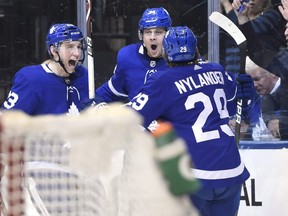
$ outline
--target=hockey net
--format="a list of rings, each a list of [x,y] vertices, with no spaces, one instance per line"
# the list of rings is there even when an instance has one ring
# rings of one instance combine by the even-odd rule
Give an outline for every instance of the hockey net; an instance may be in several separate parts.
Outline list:
[[[140,127],[141,119],[135,112],[118,104],[114,104],[102,110],[88,109],[78,116],[56,115],[50,115],[31,117],[19,111],[7,111],[0,116],[1,128],[1,161],[2,165],[1,192],[1,216],[18,216],[22,215],[33,216],[95,216],[162,216],[192,216],[197,215],[186,196],[173,196],[155,160],[156,149],[153,137],[142,131]]]

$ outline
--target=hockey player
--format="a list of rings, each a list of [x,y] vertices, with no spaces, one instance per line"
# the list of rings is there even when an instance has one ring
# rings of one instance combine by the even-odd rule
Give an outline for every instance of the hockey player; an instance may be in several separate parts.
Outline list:
[[[236,114],[236,109],[237,99],[240,98],[244,101],[253,95],[253,81],[249,75],[239,75],[237,79],[239,83],[237,85],[234,75],[226,72],[221,65],[214,63],[198,63],[197,40],[192,31],[187,27],[178,26],[170,28],[163,40],[164,57],[170,67],[165,71],[159,71],[151,76],[138,95],[127,104],[138,111],[144,118],[144,125],[146,128],[153,119],[161,118],[164,121],[168,121],[172,123],[177,134],[186,141],[188,150],[195,165],[191,170],[202,184],[202,188],[196,193],[191,195],[191,199],[199,211],[202,216],[233,216],[237,215],[240,199],[241,186],[244,181],[248,179],[249,173],[240,157],[233,132],[229,126],[229,116]]]
[[[81,101],[88,97],[88,74],[87,69],[81,66],[85,58],[86,42],[81,31],[77,26],[70,24],[54,24],[49,30],[46,40],[47,51],[52,58],[39,65],[27,66],[19,70],[15,75],[12,87],[7,99],[2,106],[3,109],[19,109],[31,115],[48,114],[61,114],[66,113],[71,114],[75,114],[79,113],[79,105]]]
[[[138,31],[140,42],[123,47],[118,53],[117,60],[117,64],[115,67],[113,75],[108,82],[105,83],[96,90],[96,94],[100,96],[105,102],[123,101],[124,102],[130,100],[137,95],[140,89],[150,75],[156,72],[167,68],[165,61],[162,57],[162,41],[166,32],[171,26],[171,19],[169,14],[164,8],[160,7],[161,8],[149,8],[145,10],[139,22],[139,27]]]

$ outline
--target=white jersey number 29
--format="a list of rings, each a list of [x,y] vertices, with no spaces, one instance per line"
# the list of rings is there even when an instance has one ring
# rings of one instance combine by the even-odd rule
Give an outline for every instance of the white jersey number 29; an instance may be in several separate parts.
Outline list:
[[[213,109],[212,103],[209,97],[203,93],[201,92],[195,94],[188,96],[188,97],[184,105],[185,105],[186,110],[192,109],[194,108],[196,103],[201,101],[204,107],[204,108],[193,125],[192,126],[192,130],[194,134],[195,138],[198,143],[201,142],[220,138],[219,130],[213,130],[204,132],[202,129],[206,123],[207,120],[210,114],[212,113]],[[215,102],[217,109],[218,112],[221,119],[228,118],[229,114],[227,110],[227,103],[225,95],[223,89],[216,89],[213,95],[213,98]],[[220,126],[221,130],[229,136],[233,136],[233,133],[230,127],[226,124]]]
[[[220,134],[218,129],[204,132],[203,128],[207,122],[208,117],[212,113],[213,109],[212,103],[209,96],[201,92],[195,94],[189,95],[186,100],[184,105],[186,110],[194,109],[196,103],[201,102],[204,107],[195,122],[191,127],[194,134],[195,138],[198,143],[201,142],[220,138]],[[221,119],[228,118],[229,114],[227,108],[227,102],[224,91],[223,89],[216,89],[213,95],[213,99],[215,104],[216,104],[217,110]],[[136,110],[140,110],[144,107],[147,102],[149,98],[146,94],[141,94],[141,93],[136,96],[136,101],[131,104],[132,108]],[[220,129],[229,136],[234,136],[234,135],[229,125],[225,124],[220,126]]]

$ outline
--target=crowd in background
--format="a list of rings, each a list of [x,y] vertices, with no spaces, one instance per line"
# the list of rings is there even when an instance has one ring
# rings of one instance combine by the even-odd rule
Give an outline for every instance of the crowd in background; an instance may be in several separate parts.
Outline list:
[[[236,0],[232,1],[226,0],[220,0],[221,4],[222,12],[238,26],[245,36],[247,40],[246,72],[253,77],[256,94],[251,103],[251,109],[244,113],[241,125],[242,126],[241,135],[242,139],[255,140],[288,140],[288,118],[287,114],[288,108],[288,100],[286,99],[288,92],[287,82],[288,74],[288,55],[287,48],[288,30],[286,30],[288,18],[288,0],[282,0],[278,2],[270,0],[251,0],[247,3],[244,3],[245,7],[244,11],[238,13],[237,9],[241,3],[241,0]],[[222,50],[221,57],[221,61],[227,70],[236,73],[240,73],[240,51],[233,39],[223,31],[220,31],[221,44]]]

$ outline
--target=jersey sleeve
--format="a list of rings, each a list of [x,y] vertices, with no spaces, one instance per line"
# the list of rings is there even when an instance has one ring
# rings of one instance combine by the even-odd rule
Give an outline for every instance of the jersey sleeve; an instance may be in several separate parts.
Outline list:
[[[33,114],[34,112],[35,107],[37,107],[37,96],[35,87],[26,76],[20,71],[15,75],[12,87],[7,98],[4,102],[2,106],[2,109],[18,109],[23,111],[27,113],[28,114]]]
[[[165,83],[160,79],[159,78],[160,72],[153,74],[144,85],[142,89],[138,95],[131,100],[128,104],[130,106],[137,111],[144,117],[144,121],[143,125],[146,129],[147,128],[153,120],[154,120],[161,116],[159,115],[165,112],[166,107],[168,107],[167,102],[167,97],[165,87],[166,89]]]

